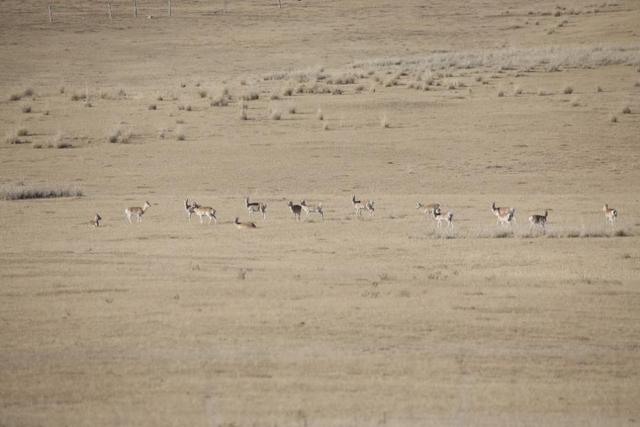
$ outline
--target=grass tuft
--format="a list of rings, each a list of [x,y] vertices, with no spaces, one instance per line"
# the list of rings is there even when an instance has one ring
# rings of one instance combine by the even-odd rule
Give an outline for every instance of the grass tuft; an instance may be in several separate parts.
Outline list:
[[[4,185],[0,187],[0,200],[14,200],[37,199],[49,198],[70,197],[79,197],[83,196],[82,190],[74,187],[61,187],[57,186],[51,187],[40,187],[20,185]]]

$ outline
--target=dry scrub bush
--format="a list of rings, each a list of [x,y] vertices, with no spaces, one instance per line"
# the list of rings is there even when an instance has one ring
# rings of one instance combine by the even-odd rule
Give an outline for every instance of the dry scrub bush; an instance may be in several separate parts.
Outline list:
[[[118,126],[111,131],[107,137],[107,141],[110,143],[117,143],[126,144],[130,142],[132,137],[132,134],[130,130],[125,130]]]
[[[240,119],[244,121],[247,120],[248,120],[248,106],[245,101],[242,101],[241,105],[240,103]]]
[[[176,139],[179,141],[183,141],[186,139],[186,135],[183,126],[178,126],[175,133],[176,135]]]
[[[259,98],[259,94],[258,92],[254,90],[250,90],[241,97],[242,100],[247,101],[258,100]]]
[[[276,121],[280,120],[282,115],[280,111],[277,109],[272,109],[270,112],[269,117],[271,120],[275,120]]]
[[[383,129],[391,127],[387,116],[385,112],[380,119],[380,124]]]
[[[79,189],[72,187],[39,187],[19,185],[2,185],[0,188],[0,200],[13,200],[36,199],[48,198],[69,197],[79,197],[83,195],[83,192]]]
[[[572,94],[573,92],[573,88],[570,86],[565,86],[563,90],[563,93],[566,94]]]
[[[631,112],[631,110],[629,106],[624,106],[622,110],[622,114],[630,114]]]

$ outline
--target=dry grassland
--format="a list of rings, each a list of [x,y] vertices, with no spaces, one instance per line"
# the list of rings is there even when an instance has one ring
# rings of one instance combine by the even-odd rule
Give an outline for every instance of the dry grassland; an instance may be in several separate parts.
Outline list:
[[[166,1],[140,0],[136,19],[129,1],[112,1],[112,21],[103,2],[55,2],[50,24],[45,1],[3,1],[0,22],[0,390],[0,426],[171,425],[179,426],[636,425],[640,420],[640,4],[634,1],[594,2],[309,0],[262,1],[173,1],[173,17],[166,17]],[[218,224],[201,225],[196,217],[189,222],[183,204],[186,197],[217,209]],[[440,228],[415,207],[437,201],[454,214],[452,229]],[[267,218],[254,214],[255,230],[236,230],[232,220],[250,221],[243,197],[267,203]],[[323,204],[325,220],[315,215],[295,221],[286,203]],[[490,208],[492,204],[517,208],[513,226],[498,226]],[[351,195],[375,201],[375,215],[354,216]],[[140,224],[127,224],[123,209],[151,203]],[[550,209],[546,233],[530,228],[526,218]],[[602,209],[605,202],[619,211],[615,225],[606,224]],[[89,225],[97,211],[104,226]]]

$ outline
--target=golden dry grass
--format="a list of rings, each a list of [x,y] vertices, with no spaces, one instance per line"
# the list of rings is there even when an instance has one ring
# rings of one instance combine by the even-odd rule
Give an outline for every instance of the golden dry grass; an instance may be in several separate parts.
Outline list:
[[[640,302],[639,135],[637,3],[629,0],[595,6],[588,2],[513,2],[509,3],[341,1],[315,2],[229,2],[224,14],[221,2],[175,2],[172,18],[165,17],[166,2],[139,2],[139,19],[132,18],[130,4],[113,2],[113,21],[108,20],[105,7],[76,0],[54,4],[54,23],[50,24],[40,1],[3,4],[0,121],[3,134],[26,143],[0,145],[0,185],[36,188],[82,188],[83,197],[0,201],[0,425],[312,425],[629,425],[640,421]],[[454,213],[454,230],[441,229],[415,209],[415,200],[437,201]],[[188,197],[214,206],[220,223],[209,226],[187,221],[183,201]],[[268,203],[267,220],[255,215],[256,229],[244,234],[231,224],[235,217],[248,221],[243,197]],[[321,200],[326,217],[293,221],[285,200]],[[376,200],[375,216],[354,217],[350,198],[353,193]],[[490,202],[517,208],[514,227],[497,227]],[[122,210],[148,199],[153,204],[140,224],[127,225]],[[547,234],[529,230],[527,216],[550,208]],[[32,150],[47,145],[58,131],[73,143],[73,150]],[[281,121],[269,119],[270,93],[284,96]],[[620,211],[616,226],[606,225],[601,208],[606,202]],[[89,225],[97,211],[104,220],[101,228]],[[28,129],[28,138],[20,137],[15,129]]]

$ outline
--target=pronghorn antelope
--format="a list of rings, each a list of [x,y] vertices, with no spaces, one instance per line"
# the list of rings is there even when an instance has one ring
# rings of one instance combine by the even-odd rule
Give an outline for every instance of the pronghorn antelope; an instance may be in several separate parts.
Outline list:
[[[191,218],[194,212],[193,211],[195,208],[200,206],[194,201],[189,202],[189,199],[186,199],[185,202],[185,210],[187,214],[189,221],[191,221]]]
[[[267,205],[266,203],[256,202],[250,202],[249,197],[245,197],[245,206],[247,209],[250,215],[251,218],[253,214],[254,213],[261,213],[263,217],[263,219],[266,219],[266,211]]]
[[[434,218],[437,222],[437,227],[441,227],[442,223],[442,222],[446,222],[448,227],[451,228],[453,227],[453,213],[450,211],[445,214],[442,213],[439,208],[436,208],[436,210],[434,210]]]
[[[536,226],[540,227],[544,232],[547,220],[548,214],[548,210],[545,210],[545,211],[544,215],[538,215],[536,214],[532,215],[528,218],[530,225],[530,229],[531,229],[535,226]]]
[[[608,203],[603,206],[603,210],[605,217],[605,218],[610,224],[614,223],[618,215],[618,211],[616,209],[608,207]]]
[[[306,200],[302,200],[300,204],[307,217],[312,213],[316,213],[320,215],[324,221],[324,219],[323,210],[322,205],[323,204],[319,203],[314,207],[307,204]]]
[[[355,195],[352,196],[352,201],[355,211],[356,216],[361,216],[361,212],[364,210],[368,211],[370,216],[373,216],[375,210],[374,205],[375,202],[372,200],[367,200],[361,201],[356,199]]]
[[[190,205],[188,198],[185,202],[185,208],[189,214],[189,220],[191,219],[191,215],[195,214],[199,216],[201,225],[203,222],[203,218],[208,216],[209,220],[210,225],[213,219],[217,225],[216,210],[211,207],[200,206],[197,202],[193,201]]]
[[[432,203],[427,205],[423,205],[421,202],[417,202],[416,207],[416,209],[421,210],[425,215],[430,216],[440,212],[440,204],[438,203]]]
[[[290,200],[288,203],[288,206],[293,214],[294,214],[295,219],[298,221],[300,221],[300,217],[302,210],[302,206],[297,204],[293,204]]]
[[[237,229],[238,228],[239,230],[246,229],[253,229],[257,228],[254,222],[240,222],[238,217],[236,217],[234,223]]]
[[[94,218],[92,222],[90,223],[95,227],[99,227],[100,225],[100,221],[102,220],[101,216],[97,213],[96,213]]]
[[[504,224],[511,225],[511,224],[514,220],[515,212],[515,208],[510,208],[512,209],[507,210],[505,214],[500,212],[496,213],[497,219],[497,224]]]
[[[148,208],[152,206],[150,204],[147,200],[143,206],[144,207],[130,207],[125,209],[125,214],[130,224],[131,223],[132,223],[131,219],[132,215],[137,217],[137,222],[142,222],[142,217]]]
[[[496,207],[494,201],[491,208],[493,213],[497,218],[497,224],[503,223],[502,224],[510,223],[515,220],[514,218],[515,212],[515,208]]]

